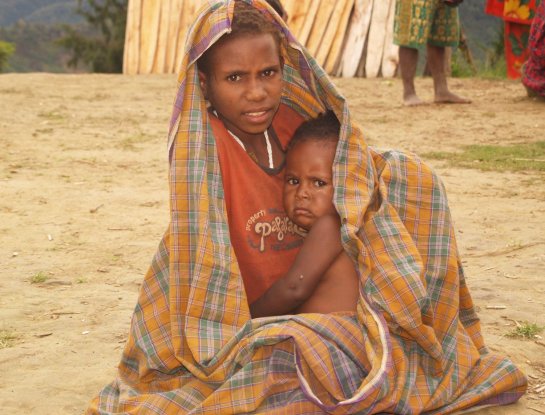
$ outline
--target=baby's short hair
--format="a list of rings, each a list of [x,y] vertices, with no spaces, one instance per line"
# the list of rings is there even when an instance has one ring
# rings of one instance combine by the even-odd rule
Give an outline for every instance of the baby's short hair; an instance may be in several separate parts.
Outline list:
[[[339,139],[340,129],[340,124],[336,116],[333,111],[329,110],[324,113],[319,114],[316,118],[311,119],[304,122],[297,128],[288,146],[288,151],[301,142],[310,141],[314,141],[334,144],[336,145]]]
[[[274,38],[280,52],[282,37],[280,30],[274,23],[258,10],[244,1],[239,0],[235,2],[234,15],[231,27],[231,32],[221,37],[212,47],[205,51],[198,61],[198,69],[208,75],[210,70],[210,53],[214,48],[220,46],[222,42],[239,36],[250,35],[271,34]]]

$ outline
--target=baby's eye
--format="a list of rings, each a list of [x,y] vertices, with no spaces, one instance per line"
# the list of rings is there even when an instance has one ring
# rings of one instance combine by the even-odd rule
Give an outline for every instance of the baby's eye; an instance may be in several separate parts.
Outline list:
[[[263,72],[263,76],[268,77],[272,77],[276,72],[276,70],[272,69],[268,69],[264,71]]]
[[[242,77],[238,74],[232,74],[227,77],[227,79],[228,81],[233,82],[239,81],[241,78]]]
[[[326,185],[326,182],[322,180],[317,179],[314,181],[314,185],[317,187],[322,187]]]
[[[295,178],[289,178],[285,181],[290,185],[296,185],[300,182]]]

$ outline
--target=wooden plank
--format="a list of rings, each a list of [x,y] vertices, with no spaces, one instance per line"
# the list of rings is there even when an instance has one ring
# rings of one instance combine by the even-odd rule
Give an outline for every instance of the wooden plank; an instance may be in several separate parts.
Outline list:
[[[321,60],[318,59],[318,51],[324,51],[326,56],[331,45],[333,36],[336,31],[336,26],[338,23],[338,15],[335,22],[333,20],[333,13],[335,8],[340,9],[338,5],[342,6],[345,0],[321,0],[320,5],[313,20],[313,24],[306,43],[306,48],[315,58],[321,66],[326,57],[321,55]],[[332,33],[328,34],[330,23],[335,26],[332,29]],[[326,39],[326,35],[328,35],[329,41]]]
[[[357,71],[362,56],[368,33],[373,6],[373,0],[355,0],[355,4],[353,13],[351,17],[347,35],[346,45],[342,54],[341,71],[340,75],[344,77],[354,77]]]
[[[306,47],[307,41],[309,37],[317,13],[320,6],[321,0],[312,0],[305,16],[304,23],[301,29],[301,32],[298,37],[299,42]]]
[[[322,32],[321,40],[315,48],[313,54],[318,62],[322,67],[324,66],[338,31],[341,18],[346,5],[349,0],[339,0],[333,2],[329,19],[326,26],[322,26],[321,32]]]
[[[393,43],[394,31],[395,4],[397,0],[389,0],[390,2],[388,15],[386,29],[386,34],[384,44],[384,49],[381,68],[382,77],[394,77],[399,63],[399,59],[398,55],[399,47]]]
[[[336,33],[325,63],[324,68],[326,72],[332,75],[336,74],[340,62],[341,52],[345,46],[346,34],[348,26],[348,22],[354,6],[354,0],[347,0],[339,20],[339,22]]]
[[[144,74],[150,74],[152,71],[158,41],[159,25],[161,10],[158,0],[142,0],[141,15],[140,48],[139,73]]]
[[[285,5],[289,7],[286,9],[288,13],[288,25],[291,31],[296,38],[301,43],[303,43],[300,38],[301,33],[304,25],[307,12],[313,0],[294,0],[290,1],[286,1]]]
[[[127,11],[127,20],[125,40],[124,50],[123,73],[129,75],[138,74],[140,50],[140,31],[141,9],[141,0],[129,0]]]
[[[297,4],[301,4],[301,0],[283,0],[282,3],[282,7],[283,5],[284,9],[288,15],[288,25],[291,18],[291,16],[295,11]],[[290,29],[291,31],[291,26]]]
[[[381,67],[384,48],[384,43],[386,35],[386,25],[388,17],[389,3],[387,0],[375,0],[374,5],[369,32],[367,53],[365,67],[365,76],[369,78],[374,78],[378,76]]]
[[[165,69],[166,73],[175,73],[175,68],[178,44],[178,35],[180,24],[180,20],[183,4],[183,0],[170,0],[170,11],[168,32],[165,61]]]
[[[168,45],[168,41],[170,17],[171,12],[170,7],[171,0],[161,0],[157,6],[161,9],[158,30],[158,38],[154,60],[152,67],[152,73],[162,74],[166,73],[166,53]]]

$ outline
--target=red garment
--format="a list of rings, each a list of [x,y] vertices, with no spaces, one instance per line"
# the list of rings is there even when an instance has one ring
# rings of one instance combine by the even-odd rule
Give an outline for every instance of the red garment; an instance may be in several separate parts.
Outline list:
[[[487,0],[485,11],[489,14],[501,17],[505,23],[504,40],[506,64],[507,64],[507,76],[511,79],[518,79],[521,75],[521,67],[528,58],[527,46],[530,28],[536,9],[541,0],[511,0],[507,1],[501,0]]]
[[[528,48],[529,59],[524,66],[522,80],[523,84],[539,95],[545,97],[545,0],[538,7],[531,27]]]
[[[243,279],[249,304],[261,296],[275,281],[286,273],[294,260],[302,243],[302,231],[288,219],[283,209],[282,194],[284,171],[283,165],[276,171],[270,170],[266,171],[255,162],[230,135],[218,118],[211,116],[211,123],[218,150],[231,240]],[[273,121],[273,135],[269,129],[270,138],[279,140],[284,150],[295,130],[303,121],[302,117],[285,105],[281,105]]]

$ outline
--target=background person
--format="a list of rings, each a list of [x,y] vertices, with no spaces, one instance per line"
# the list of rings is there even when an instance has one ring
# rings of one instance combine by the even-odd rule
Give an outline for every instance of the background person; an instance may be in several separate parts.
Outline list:
[[[417,95],[414,82],[418,61],[419,50],[426,46],[428,66],[433,79],[435,103],[470,103],[470,100],[452,93],[448,87],[446,69],[446,58],[445,47],[454,47],[458,46],[460,27],[457,6],[462,0],[445,1],[439,0],[396,0],[396,11],[394,23],[394,41],[399,47],[399,67],[403,84],[403,100],[405,105],[411,106],[424,104],[422,100]]]
[[[545,1],[542,1],[536,11],[536,14],[533,20],[530,33],[527,51],[528,55],[528,59],[523,67],[522,78],[522,83],[525,86],[530,97],[539,97],[545,99]]]

